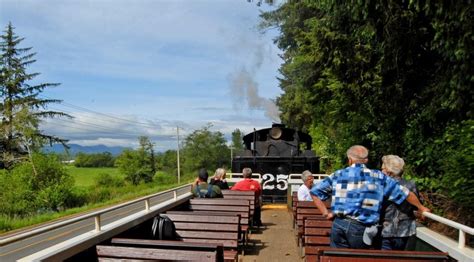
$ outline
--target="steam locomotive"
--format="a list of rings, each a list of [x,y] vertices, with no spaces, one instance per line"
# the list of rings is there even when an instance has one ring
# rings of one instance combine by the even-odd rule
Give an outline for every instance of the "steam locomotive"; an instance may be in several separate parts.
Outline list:
[[[311,149],[312,139],[308,134],[292,129],[286,127],[282,124],[273,124],[271,128],[256,130],[248,134],[243,137],[244,150],[236,154],[232,161],[232,173],[242,173],[242,169],[248,167],[252,169],[253,173],[260,173],[262,177],[263,202],[286,202],[288,183],[288,178],[290,174],[300,174],[305,170],[309,170],[313,173],[319,173],[319,159]]]

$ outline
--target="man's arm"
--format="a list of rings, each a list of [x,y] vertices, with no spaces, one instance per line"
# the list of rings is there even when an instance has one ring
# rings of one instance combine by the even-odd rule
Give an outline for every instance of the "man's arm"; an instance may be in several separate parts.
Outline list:
[[[329,220],[333,220],[332,219],[334,216],[335,215],[331,212],[329,212],[325,205],[323,201],[321,201],[318,197],[311,194],[313,201],[316,206],[320,211],[324,217],[325,217]]]
[[[407,195],[406,201],[412,205],[418,208],[418,211],[422,216],[423,212],[430,212],[430,209],[429,209],[422,205],[417,197],[414,193],[410,191],[408,197]],[[313,198],[314,200],[314,197]]]

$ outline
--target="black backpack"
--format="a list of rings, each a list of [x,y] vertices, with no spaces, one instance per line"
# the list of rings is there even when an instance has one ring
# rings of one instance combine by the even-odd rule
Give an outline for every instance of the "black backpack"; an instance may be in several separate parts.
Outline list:
[[[212,194],[212,189],[213,185],[211,184],[209,184],[207,190],[207,192],[205,193],[200,190],[199,186],[196,187],[197,194],[198,196],[196,197],[201,198],[211,198]]]
[[[153,218],[151,236],[152,234],[152,239],[165,240],[175,240],[177,239],[176,235],[175,226],[172,220],[168,217],[165,215],[161,214]]]

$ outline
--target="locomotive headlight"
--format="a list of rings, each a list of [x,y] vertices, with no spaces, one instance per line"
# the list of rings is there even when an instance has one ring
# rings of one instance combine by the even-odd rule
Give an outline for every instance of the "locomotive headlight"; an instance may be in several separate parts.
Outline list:
[[[270,131],[270,137],[276,140],[280,139],[282,135],[282,130],[278,127],[272,127]]]

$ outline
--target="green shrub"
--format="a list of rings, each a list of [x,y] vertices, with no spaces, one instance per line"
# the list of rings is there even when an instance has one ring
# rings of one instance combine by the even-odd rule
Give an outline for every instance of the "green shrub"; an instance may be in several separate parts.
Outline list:
[[[124,186],[125,183],[124,182],[121,178],[115,177],[108,173],[99,173],[96,179],[96,184],[97,186],[116,187],[120,187]]]
[[[176,176],[164,173],[158,173],[154,176],[153,180],[158,184],[162,184],[160,185],[167,184],[172,184],[177,183],[177,179]]]
[[[49,210],[57,211],[61,209],[65,208],[65,203],[73,196],[71,192],[74,184],[72,177],[66,171],[56,156],[37,153],[32,156],[34,167],[32,162],[24,162],[17,165],[9,172],[3,171],[0,176],[0,201],[1,213],[11,216],[22,216],[40,211]]]

